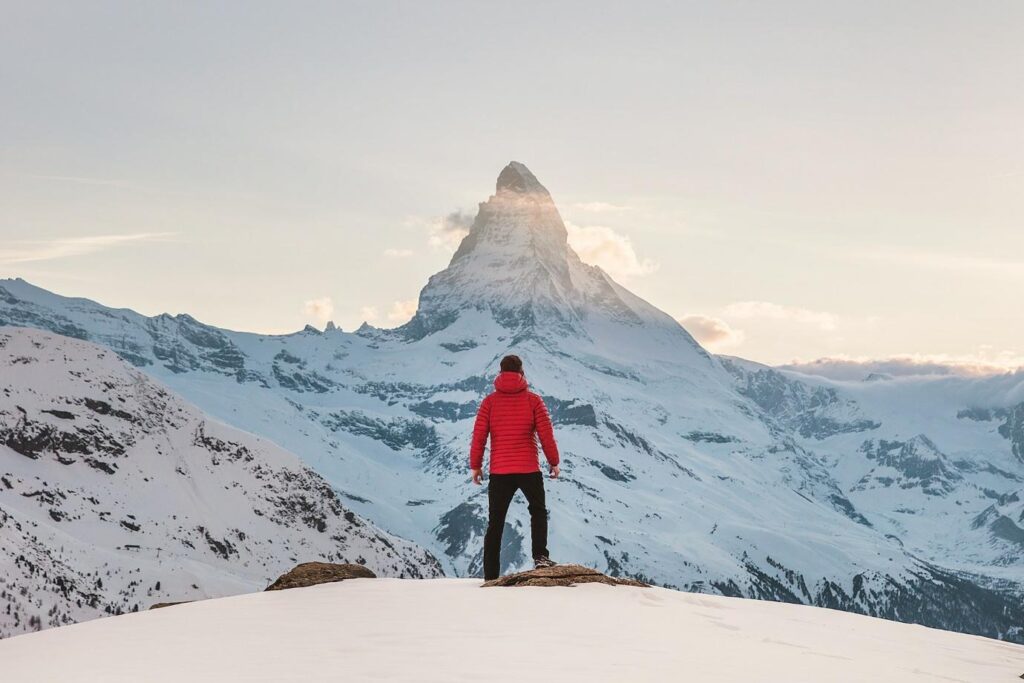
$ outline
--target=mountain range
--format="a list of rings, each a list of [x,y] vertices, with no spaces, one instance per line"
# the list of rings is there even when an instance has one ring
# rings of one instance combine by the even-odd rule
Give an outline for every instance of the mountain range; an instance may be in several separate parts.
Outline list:
[[[220,543],[252,522],[200,515],[186,498],[174,503],[187,522],[166,522],[168,508],[144,493],[147,479],[172,488],[184,482],[169,464],[184,450],[205,463],[190,470],[189,481],[216,482],[260,508],[268,495],[242,459],[219,458],[222,470],[209,471],[210,452],[199,433],[261,452],[305,474],[288,482],[334,511],[326,517],[359,520],[362,557],[395,575],[479,575],[487,493],[467,481],[468,438],[476,407],[489,390],[500,358],[511,351],[524,358],[528,380],[549,406],[564,459],[561,479],[547,482],[554,558],[581,562],[608,572],[683,590],[811,604],[1024,642],[1024,375],[876,378],[872,381],[835,381],[708,353],[674,318],[634,295],[597,267],[583,263],[568,244],[566,229],[550,193],[525,166],[514,161],[505,168],[447,268],[428,279],[413,319],[398,328],[307,329],[290,335],[262,335],[221,329],[185,315],[148,316],[46,291],[19,279],[0,281],[0,329],[12,349],[0,357],[4,379],[0,474],[19,477],[18,494],[0,489],[0,515],[32,515],[33,530],[19,532],[10,543],[46,554],[61,544],[92,543],[89,528],[55,518],[40,500],[27,497],[34,476],[63,491],[76,484],[79,470],[93,478],[134,476],[123,485],[87,490],[100,503],[77,502],[71,515],[102,508],[126,537],[102,541],[126,545],[141,517],[151,538],[131,549],[131,567],[147,566],[146,580],[160,575],[161,550],[188,540],[224,572],[208,586],[192,577],[174,588],[226,592],[223,576],[266,574],[271,563],[300,553],[268,547],[282,528],[262,514],[245,558],[258,572],[239,569],[239,558],[218,556],[199,526]],[[49,437],[34,455],[25,453],[36,431],[97,423],[118,444],[150,423],[159,424],[165,449],[130,452],[132,467],[110,454],[77,453],[73,440]],[[86,398],[135,415],[153,402],[105,388],[106,374],[195,412],[175,429],[156,416],[129,422],[90,409]],[[311,543],[302,553],[352,557],[351,537],[318,530],[297,513],[286,522],[293,544]],[[501,557],[506,571],[529,561],[525,506],[512,506]],[[72,572],[96,572],[95,563],[78,566],[76,556],[62,559]],[[9,561],[4,579],[22,582],[25,571]],[[111,475],[88,463],[89,458],[120,467]],[[108,349],[103,363],[81,360]],[[127,609],[138,600],[134,595],[111,609]],[[103,561],[119,567],[125,553]]]

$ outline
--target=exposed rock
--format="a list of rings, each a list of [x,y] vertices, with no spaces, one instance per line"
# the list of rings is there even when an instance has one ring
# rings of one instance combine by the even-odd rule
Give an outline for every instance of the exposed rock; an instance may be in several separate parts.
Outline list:
[[[194,601],[177,601],[175,602],[161,602],[153,604],[149,609],[152,610],[174,606],[183,604],[187,604]]]
[[[546,189],[526,166],[520,162],[512,161],[499,174],[496,185],[496,192],[507,191],[518,193],[538,193],[549,194]]]
[[[364,566],[350,563],[344,564],[338,564],[319,562],[310,562],[300,564],[279,578],[268,587],[267,591],[306,587],[320,584],[336,582],[348,579],[363,578],[376,578],[376,574]]]
[[[611,585],[622,585],[640,587],[649,587],[644,583],[631,579],[608,576],[596,570],[575,564],[566,564],[550,567],[535,569],[504,576],[484,583],[482,587],[503,586],[570,586],[586,583],[601,583]]]

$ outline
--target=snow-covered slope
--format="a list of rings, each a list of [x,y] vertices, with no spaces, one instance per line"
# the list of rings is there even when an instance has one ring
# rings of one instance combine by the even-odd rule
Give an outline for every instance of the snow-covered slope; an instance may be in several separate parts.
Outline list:
[[[548,484],[554,556],[688,590],[809,603],[1005,638],[1024,639],[1021,572],[1024,417],[1021,377],[996,378],[979,385],[866,383],[850,387],[708,354],[671,317],[636,297],[573,253],[552,196],[522,164],[506,166],[449,267],[429,279],[414,319],[398,329],[313,330],[278,337],[247,334],[207,326],[186,315],[151,317],[49,293],[19,280],[0,281],[0,324],[36,326],[103,344],[223,421],[269,438],[297,454],[338,489],[356,513],[430,550],[456,575],[478,574],[486,511],[485,491],[467,484],[466,456],[471,420],[503,354],[514,351],[525,359],[528,379],[549,405],[564,458],[563,479]],[[514,506],[505,535],[504,569],[519,567],[529,558],[525,506]]]
[[[818,608],[680,593],[671,590],[587,585],[571,588],[479,588],[479,582],[465,579],[414,580],[361,580],[201,602],[17,637],[0,643],[6,683],[72,680],[87,683],[270,681],[274,682],[379,681],[453,682],[549,680],[570,683],[680,681],[725,683],[776,682],[912,682],[1010,683],[1024,671],[1024,646]]]
[[[982,378],[938,376],[843,382],[761,368],[743,373],[746,390],[774,412],[796,403],[780,397],[775,385],[796,387],[833,411],[858,411],[846,421],[866,420],[878,425],[864,433],[835,428],[826,418],[807,419],[799,410],[794,418],[805,431],[817,431],[810,443],[851,502],[878,530],[898,539],[916,555],[941,559],[943,565],[1018,583],[1024,578],[1024,435],[1024,373]],[[815,414],[824,416],[828,410],[819,408]]]
[[[1,328],[0,339],[0,637],[148,607],[155,602],[227,595],[261,589],[279,574],[305,559],[361,562],[385,576],[437,576],[440,568],[428,553],[369,524],[345,508],[325,481],[302,465],[295,456],[266,441],[211,420],[103,347],[37,330]]]

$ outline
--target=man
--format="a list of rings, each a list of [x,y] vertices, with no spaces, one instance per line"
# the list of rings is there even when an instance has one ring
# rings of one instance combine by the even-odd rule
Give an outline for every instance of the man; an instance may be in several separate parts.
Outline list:
[[[517,490],[522,490],[527,499],[531,522],[532,554],[536,568],[553,566],[547,547],[547,513],[543,480],[538,461],[537,436],[550,467],[551,478],[556,479],[560,473],[560,458],[547,408],[540,396],[528,390],[521,359],[513,354],[501,359],[500,373],[494,382],[495,391],[485,398],[479,408],[474,427],[470,456],[470,465],[473,483],[479,485],[483,478],[482,469],[485,445],[490,435],[489,519],[484,544],[484,578],[489,581],[499,576],[501,538],[509,505]]]

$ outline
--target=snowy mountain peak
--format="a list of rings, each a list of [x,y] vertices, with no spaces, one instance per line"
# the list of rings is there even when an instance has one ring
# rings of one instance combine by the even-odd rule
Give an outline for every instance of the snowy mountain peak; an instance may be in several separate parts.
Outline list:
[[[499,174],[496,185],[496,191],[500,193],[506,191],[524,194],[536,193],[549,194],[547,190],[524,164],[512,160]]]
[[[479,205],[479,210],[470,231],[453,257],[451,266],[471,255],[484,258],[513,256],[525,263],[525,259],[544,262],[550,267],[558,268],[558,264],[566,260],[568,252],[568,234],[557,208],[550,194],[525,165],[512,161],[502,170],[496,182],[496,194]]]
[[[583,263],[568,243],[568,233],[553,198],[526,166],[513,160],[499,173],[496,193],[481,204],[472,226],[445,270],[432,276],[421,292],[417,314],[400,332],[407,339],[417,340],[449,328],[458,339],[480,337],[479,324],[470,332],[455,323],[470,316],[478,320],[480,312],[516,340],[544,337],[559,344],[569,338],[595,343],[602,337],[605,351],[628,339],[627,347],[635,352],[637,337],[642,337],[641,347],[653,338],[661,349],[689,348],[705,361],[707,355],[674,319],[624,289],[599,268]]]

